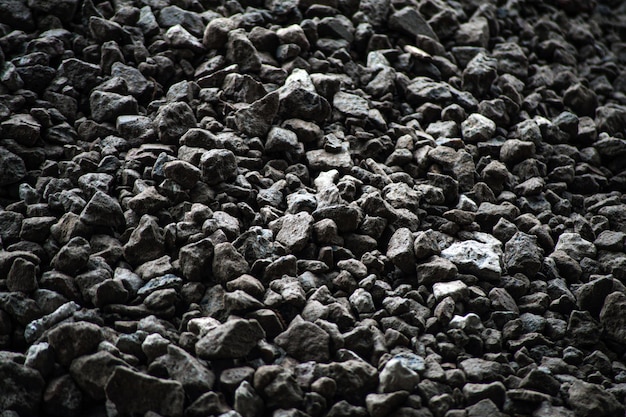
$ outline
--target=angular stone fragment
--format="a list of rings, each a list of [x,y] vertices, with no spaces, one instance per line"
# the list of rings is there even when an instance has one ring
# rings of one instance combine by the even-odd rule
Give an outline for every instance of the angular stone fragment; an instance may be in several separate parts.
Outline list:
[[[444,258],[437,256],[432,256],[417,265],[417,278],[419,283],[425,285],[443,281],[450,281],[457,275],[458,270],[455,264]]]
[[[105,389],[106,397],[121,415],[142,415],[151,411],[165,417],[182,417],[185,395],[183,387],[179,382],[152,377],[125,367],[117,367],[107,382]]]
[[[129,366],[124,361],[105,351],[100,351],[90,355],[85,355],[75,359],[71,364],[70,369],[70,374],[79,387],[91,398],[95,400],[103,400],[105,397],[105,387],[108,379],[116,368],[122,366]]]
[[[302,362],[308,361],[327,362],[330,358],[329,344],[330,340],[328,333],[313,323],[296,318],[292,322],[284,332],[276,336],[274,340],[276,344],[284,349],[289,355]]]
[[[9,359],[2,359],[0,362],[0,394],[0,410],[12,410],[23,416],[35,416],[40,415],[40,406],[45,383],[39,372],[33,369],[15,362]]]
[[[180,382],[188,396],[194,399],[211,390],[215,381],[215,375],[200,361],[179,347],[170,344],[167,348],[167,354],[161,356],[155,359],[149,366],[149,371],[151,375]]]
[[[81,237],[73,237],[66,245],[62,247],[52,260],[52,264],[56,270],[66,273],[70,275],[74,275],[87,265],[91,252],[91,248],[88,241]]]
[[[228,33],[228,41],[226,46],[227,52],[226,57],[229,62],[238,64],[240,72],[258,72],[261,68],[261,61],[257,51],[253,44],[247,37],[243,29],[236,29]]]
[[[97,90],[90,94],[89,102],[91,110],[91,115],[94,120],[98,122],[111,121],[115,121],[119,115],[136,114],[138,110],[138,105],[136,100],[131,96],[127,96],[111,92]]]
[[[203,153],[200,162],[200,168],[202,171],[202,178],[208,185],[214,185],[233,179],[237,174],[237,162],[235,156],[232,151],[225,149],[213,149]]]
[[[413,7],[405,7],[391,14],[388,23],[391,28],[409,36],[415,37],[419,35],[426,36],[433,39],[438,40],[437,36],[428,23],[417,9]]]
[[[579,261],[584,257],[595,258],[596,254],[596,249],[593,243],[584,239],[577,233],[566,233],[561,234],[554,249],[556,251],[562,251],[575,260]]]
[[[6,286],[9,291],[17,291],[27,293],[34,291],[38,288],[37,278],[38,272],[38,268],[36,264],[24,258],[18,257],[13,262],[6,279]]]
[[[303,249],[306,244],[309,240],[312,234],[312,227],[314,220],[310,214],[306,212],[302,212],[295,214],[288,214],[283,217],[282,226],[276,237],[276,241],[277,241],[283,244],[293,252],[298,252]]]
[[[54,379],[49,382],[43,395],[43,409],[49,414],[55,416],[61,416],[76,417],[80,415],[84,396],[70,375],[64,375]]]
[[[624,405],[619,402],[612,394],[600,386],[579,380],[575,380],[569,388],[567,401],[569,405],[574,411],[577,417],[587,416],[591,415],[601,417],[617,416],[624,413]]]
[[[389,241],[387,249],[387,257],[399,268],[406,273],[414,273],[415,269],[415,258],[413,244],[414,243],[411,231],[407,228],[399,228],[394,233]]]
[[[122,210],[117,200],[102,191],[97,191],[92,197],[82,211],[79,219],[88,225],[109,227],[117,230],[126,225],[126,221]]]
[[[213,276],[218,283],[224,284],[249,272],[249,266],[244,256],[236,250],[232,244],[228,242],[225,242],[215,245],[212,265],[213,267]]]
[[[257,100],[245,107],[239,108],[234,114],[235,122],[237,129],[250,137],[262,137],[266,135],[270,129],[279,109],[279,94],[272,92]]]
[[[157,130],[159,141],[165,144],[177,144],[181,136],[188,130],[197,126],[197,122],[193,111],[187,103],[183,102],[175,102],[166,104],[160,108],[154,120],[154,124]]]
[[[245,357],[260,340],[265,337],[265,332],[256,320],[234,319],[211,329],[196,343],[195,348],[196,353],[199,357],[207,359],[217,359],[240,358]]]
[[[59,325],[48,334],[48,342],[55,352],[58,362],[63,365],[68,366],[74,358],[90,353],[95,350],[102,339],[102,332],[98,325],[87,322],[77,322],[73,323],[64,323]]]
[[[543,260],[543,250],[538,246],[536,236],[530,235],[522,232],[518,232],[505,244],[504,263],[509,274],[522,273],[532,279],[539,270]]]
[[[482,142],[490,140],[495,132],[496,128],[495,122],[488,118],[478,113],[473,113],[461,124],[461,128],[463,139],[469,143]]]
[[[123,247],[124,256],[128,262],[134,265],[138,265],[158,258],[164,254],[164,240],[163,233],[159,226],[155,217],[147,215],[141,217],[139,224],[136,229],[132,232],[127,243]]]
[[[502,253],[500,247],[492,242],[490,243],[485,243],[474,240],[467,240],[460,242],[455,242],[441,252],[441,256],[451,261],[458,267],[461,272],[471,273],[489,280],[493,280],[497,281],[502,273],[501,262]]]
[[[619,343],[626,343],[626,295],[617,291],[608,295],[605,300],[602,308],[600,312],[600,322],[604,327],[605,332],[609,338]]]
[[[3,147],[0,147],[0,187],[19,182],[26,174],[26,167],[23,159]]]

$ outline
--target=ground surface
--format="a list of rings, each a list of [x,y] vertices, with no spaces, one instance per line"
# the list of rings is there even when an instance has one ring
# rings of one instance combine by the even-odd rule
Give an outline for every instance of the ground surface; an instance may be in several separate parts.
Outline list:
[[[623,416],[626,393],[626,139],[626,8],[619,1],[269,0],[0,0],[0,416],[220,416],[582,417]]]

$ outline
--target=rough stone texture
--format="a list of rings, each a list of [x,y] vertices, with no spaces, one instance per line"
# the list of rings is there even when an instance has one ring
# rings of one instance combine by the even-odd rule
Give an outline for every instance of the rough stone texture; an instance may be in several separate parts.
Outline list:
[[[148,376],[125,367],[116,367],[108,381],[105,388],[107,400],[111,401],[120,414],[130,415],[143,414],[151,411],[165,417],[179,417],[183,415],[184,391],[180,383]]]
[[[256,320],[233,319],[210,330],[196,343],[195,350],[198,356],[209,359],[218,358],[239,358],[247,355],[260,339],[264,337],[265,333],[262,328]]]
[[[623,31],[626,9],[622,2],[581,0],[485,2],[373,0],[270,0],[188,1],[0,0],[0,412],[1,416],[289,416],[430,417],[623,415],[626,396],[625,334],[626,114]]]

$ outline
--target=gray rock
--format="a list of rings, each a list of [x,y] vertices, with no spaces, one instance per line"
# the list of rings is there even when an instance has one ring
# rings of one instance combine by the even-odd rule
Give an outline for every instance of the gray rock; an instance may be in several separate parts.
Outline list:
[[[181,383],[188,397],[194,400],[206,392],[211,390],[215,381],[215,375],[204,364],[182,349],[174,345],[168,345],[166,354],[158,357],[151,363],[148,370],[151,375],[161,378],[174,380]]]
[[[203,38],[203,43],[207,48],[214,49],[223,48],[228,40],[228,34],[238,26],[233,19],[219,17],[211,20],[204,31]]]
[[[538,246],[536,236],[530,235],[522,232],[518,232],[505,244],[504,263],[509,274],[522,273],[532,279],[539,270],[543,261],[543,250]]]
[[[231,358],[240,358],[247,355],[265,335],[264,330],[256,320],[233,319],[209,330],[195,345],[195,352],[199,357],[208,359]]]
[[[20,0],[8,0],[0,4],[0,21],[4,24],[9,24],[17,29],[25,31],[31,31],[35,29],[35,25],[31,11],[27,5],[27,3]]]
[[[419,35],[426,36],[435,40],[439,39],[426,20],[416,8],[410,7],[405,7],[391,14],[389,17],[388,23],[390,28],[398,31],[414,38]]]
[[[52,260],[52,264],[56,270],[66,273],[73,276],[86,266],[91,252],[91,248],[88,241],[81,237],[73,237],[67,244],[62,247]]]
[[[337,385],[337,398],[346,400],[353,403],[363,403],[367,394],[375,390],[378,383],[378,372],[375,367],[361,360],[350,359],[344,362],[333,362],[329,364],[320,364],[316,366],[315,374],[321,376],[326,376],[334,379]]]
[[[23,365],[17,363],[9,359],[2,359],[0,362],[0,393],[0,410],[13,410],[23,416],[35,416],[40,415],[40,406],[45,383],[38,371]]]
[[[322,171],[336,169],[343,171],[349,170],[354,164],[351,157],[348,143],[343,143],[339,152],[334,152],[332,153],[322,149],[313,150],[306,152],[306,158],[311,169]]]
[[[519,312],[519,308],[511,296],[505,289],[496,287],[492,289],[489,293],[489,298],[491,301],[491,305],[494,310],[507,311],[511,311],[518,314]]]
[[[92,323],[81,321],[82,322],[66,323],[60,324],[49,332],[48,337],[48,342],[54,350],[58,362],[63,365],[68,366],[74,358],[93,352],[95,350],[102,339],[102,332],[99,326]]]
[[[172,48],[181,49],[187,49],[196,53],[201,53],[205,50],[202,42],[188,31],[181,25],[174,25],[167,30],[164,35],[165,39]]]
[[[624,313],[626,310],[626,295],[621,292],[616,291],[608,295],[604,301],[604,304],[600,312],[600,322],[604,327],[605,332],[609,338],[619,343],[626,343],[626,317]]]
[[[474,17],[469,21],[460,25],[455,34],[455,39],[458,45],[471,46],[476,46],[484,48],[488,48],[489,44],[490,36],[489,22],[486,18],[481,16],[482,17]]]
[[[100,351],[90,355],[80,356],[71,363],[70,370],[70,374],[78,386],[91,398],[95,400],[101,400],[105,399],[105,387],[114,370],[123,366],[129,366],[123,360],[106,351]]]
[[[168,28],[177,25],[181,25],[195,36],[199,37],[203,35],[205,29],[204,24],[199,14],[191,11],[182,9],[177,6],[173,5],[171,6],[167,6],[161,9],[157,20],[159,25],[164,28]]]
[[[596,254],[596,249],[593,243],[584,239],[577,233],[567,233],[567,232],[560,235],[555,247],[555,251],[559,250],[564,252],[573,259],[579,261],[584,257],[595,258]]]
[[[289,355],[302,362],[308,361],[327,362],[330,358],[330,352],[329,348],[330,338],[328,334],[316,324],[302,320],[301,318],[297,318],[292,321],[287,329],[279,335],[275,337],[274,342],[285,350]]]
[[[19,144],[30,147],[34,146],[41,136],[41,124],[34,118],[30,115],[26,114],[18,114],[12,116],[7,120],[0,123],[0,129],[6,137],[15,139]]]
[[[607,298],[615,289],[615,285],[613,279],[606,277],[600,277],[578,287],[575,292],[577,303],[581,310],[586,310],[590,312],[595,316],[599,314]]]
[[[120,77],[124,79],[127,85],[128,93],[134,96],[140,100],[145,98],[152,92],[153,88],[152,82],[147,80],[143,74],[138,69],[120,62],[114,62],[111,67],[111,75],[114,77]]]
[[[458,270],[455,264],[444,258],[437,256],[432,256],[417,265],[417,277],[418,283],[428,285],[443,281],[452,281],[457,274]]]
[[[397,392],[402,390],[412,392],[420,381],[418,370],[412,368],[410,364],[400,358],[391,358],[385,365],[381,372],[379,377],[380,381],[379,388],[383,393]]]
[[[237,162],[234,154],[230,150],[224,149],[213,149],[203,153],[200,162],[200,168],[202,171],[202,178],[208,185],[214,185],[233,179],[237,174]]]
[[[492,281],[498,281],[502,273],[501,262],[502,253],[499,242],[494,239],[484,239],[488,242],[480,242],[476,240],[468,240],[454,243],[440,253],[442,257],[454,263],[460,271],[476,275]]]
[[[185,417],[202,417],[208,415],[212,415],[229,416],[228,412],[233,412],[226,402],[222,394],[211,391],[204,394],[187,407],[185,411]]]
[[[390,239],[388,244],[386,256],[399,268],[406,273],[414,273],[416,265],[414,251],[414,243],[412,234],[410,230],[406,228],[399,228],[394,233]]]
[[[79,219],[87,225],[109,227],[118,230],[126,225],[126,221],[124,215],[120,206],[116,199],[101,191],[97,191],[92,197],[82,211]]]
[[[30,293],[38,288],[37,278],[39,269],[36,264],[24,258],[18,257],[13,262],[6,278],[6,286],[9,291],[17,291],[26,293]]]
[[[224,284],[249,272],[249,266],[244,256],[239,253],[231,243],[227,242],[217,244],[214,248],[213,265],[213,275],[218,283],[224,283]]]
[[[362,119],[368,117],[369,105],[367,100],[357,95],[343,92],[340,91],[333,96],[333,106],[342,113],[350,117],[360,118]]]
[[[106,397],[115,407],[118,413],[125,415],[143,415],[147,412],[154,412],[165,417],[182,417],[185,395],[182,385],[178,382],[151,377],[125,367],[117,367],[107,382],[105,389]]]
[[[24,332],[24,336],[27,342],[31,343],[37,339],[47,330],[56,324],[69,317],[78,310],[79,306],[74,301],[68,302],[60,306],[53,312],[29,323]]]
[[[48,384],[43,395],[43,410],[51,415],[61,415],[71,417],[75,417],[80,415],[83,402],[83,394],[70,375],[65,375],[52,379]]]
[[[270,129],[279,109],[279,95],[274,92],[268,94],[249,105],[238,109],[234,114],[235,123],[238,130],[251,137],[262,137],[266,135]]]
[[[260,417],[265,409],[263,400],[256,392],[253,386],[247,381],[242,381],[235,391],[234,400],[234,409],[243,417]]]
[[[351,306],[359,313],[372,313],[376,311],[375,305],[372,296],[364,288],[358,288],[350,295],[349,299]]]
[[[368,412],[371,417],[383,417],[389,415],[404,403],[409,394],[407,391],[398,391],[393,393],[381,394],[368,394],[365,400]]]
[[[226,45],[227,52],[226,57],[229,62],[237,64],[241,72],[258,72],[261,68],[261,60],[256,49],[252,43],[247,37],[243,29],[236,29],[228,32],[228,41]]]
[[[561,383],[547,371],[540,369],[533,369],[521,379],[519,386],[521,388],[528,389],[545,393],[554,396],[558,395],[561,385]]]
[[[486,382],[499,380],[501,377],[502,368],[500,363],[477,358],[472,358],[461,361],[459,364],[460,369],[466,374],[468,381],[477,382]]]
[[[471,92],[475,97],[484,97],[489,93],[491,86],[495,81],[497,77],[497,60],[488,56],[480,51],[468,64],[462,74],[463,88],[464,89]],[[476,20],[485,20],[480,18]]]
[[[590,415],[606,417],[620,415],[624,413],[624,405],[619,403],[615,397],[611,393],[597,385],[577,380],[572,383],[569,389],[567,401],[569,405],[574,411],[577,417],[589,416]]]
[[[189,129],[197,127],[197,122],[192,109],[187,103],[181,102],[175,102],[166,104],[160,108],[154,120],[154,125],[157,131],[160,142],[166,144],[177,144],[181,136]]]
[[[89,102],[91,110],[91,117],[98,122],[110,121],[114,122],[119,115],[137,114],[138,110],[138,104],[134,97],[130,96],[127,96],[111,92],[97,90],[90,94]]]
[[[276,237],[276,241],[281,243],[287,247],[292,252],[296,253],[302,250],[310,239],[312,234],[314,219],[308,212],[301,212],[296,214],[287,214],[282,219],[282,226]]]
[[[23,159],[3,147],[0,147],[0,186],[4,186],[19,182],[26,174],[26,167]]]
[[[489,399],[484,399],[473,405],[466,408],[467,417],[478,417],[487,416],[502,417],[505,415],[500,412],[498,408],[494,402]]]
[[[164,240],[163,233],[159,226],[155,217],[146,214],[141,217],[139,224],[131,234],[128,241],[123,248],[124,258],[133,265],[139,265],[143,263],[157,259],[164,254]]]
[[[254,376],[254,387],[256,391],[264,397],[268,408],[278,408],[287,409],[293,407],[298,407],[302,405],[303,393],[294,376],[293,372],[289,369],[276,365],[271,365],[267,366],[262,366],[257,369]]]
[[[469,404],[473,404],[485,399],[489,399],[498,406],[503,406],[506,396],[506,388],[502,382],[496,381],[498,382],[486,383],[468,383],[464,385],[462,391]]]
[[[440,301],[447,297],[451,297],[455,301],[463,301],[467,299],[469,295],[469,290],[467,285],[463,282],[459,280],[447,282],[438,282],[433,284],[433,294],[436,300]]]
[[[471,113],[466,120],[461,123],[461,129],[463,140],[470,143],[483,142],[490,140],[495,132],[497,124],[490,119],[478,113]]]
[[[66,22],[71,21],[75,14],[79,5],[79,1],[75,0],[63,0],[59,2],[51,0],[28,0],[28,6],[33,10],[45,14],[51,14],[60,18],[61,21]]]
[[[568,409],[562,406],[554,406],[547,402],[543,402],[532,414],[533,417],[574,417],[575,415],[574,411]]]
[[[201,281],[209,277],[209,273],[213,259],[214,245],[208,237],[197,242],[192,243],[182,247],[179,252],[179,263],[184,277],[192,281]]]
[[[169,203],[168,199],[157,191],[156,187],[152,186],[149,186],[144,188],[141,192],[128,200],[127,204],[129,208],[139,215],[151,214],[155,214],[160,210],[166,207]]]

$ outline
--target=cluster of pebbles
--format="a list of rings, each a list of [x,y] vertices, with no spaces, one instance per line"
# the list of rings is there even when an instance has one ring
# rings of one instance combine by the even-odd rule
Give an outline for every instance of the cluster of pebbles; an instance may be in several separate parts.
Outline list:
[[[0,416],[327,417],[604,417],[624,416],[626,390],[626,6],[619,1],[542,0],[0,0]]]

